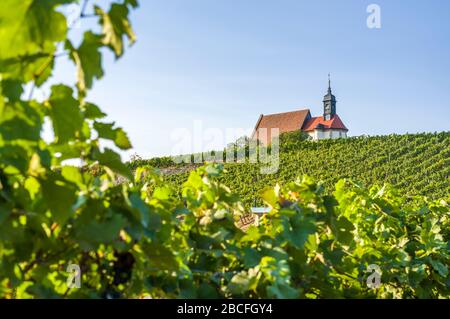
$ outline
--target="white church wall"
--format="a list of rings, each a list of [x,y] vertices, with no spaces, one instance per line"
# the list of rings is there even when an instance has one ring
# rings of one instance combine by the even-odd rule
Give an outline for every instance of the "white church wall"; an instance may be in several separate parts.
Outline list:
[[[324,139],[325,138],[324,133],[324,132],[319,130],[315,130],[316,134],[316,138],[317,140],[322,139]]]
[[[309,132],[308,133],[310,139],[315,140],[327,139],[331,138],[332,139],[345,138],[347,137],[347,133],[345,131],[341,130],[320,130],[316,129],[316,130]]]

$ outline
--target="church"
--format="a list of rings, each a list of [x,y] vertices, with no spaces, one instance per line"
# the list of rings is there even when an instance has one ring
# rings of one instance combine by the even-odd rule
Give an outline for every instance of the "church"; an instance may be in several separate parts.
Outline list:
[[[256,124],[252,135],[252,139],[257,139],[262,143],[266,145],[270,144],[275,135],[272,137],[272,129],[278,129],[279,134],[283,133],[296,131],[300,130],[308,134],[311,140],[317,140],[331,138],[331,139],[340,138],[346,138],[348,130],[336,112],[336,99],[331,90],[331,82],[329,77],[328,84],[328,91],[323,100],[323,116],[312,117],[309,109],[305,109],[288,112],[265,115],[261,114]]]

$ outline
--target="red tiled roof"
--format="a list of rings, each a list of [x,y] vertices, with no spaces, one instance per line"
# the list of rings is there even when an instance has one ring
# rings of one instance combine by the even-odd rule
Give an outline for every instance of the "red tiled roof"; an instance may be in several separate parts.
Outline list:
[[[311,117],[309,109],[305,109],[296,111],[281,113],[266,115],[261,115],[256,125],[253,133],[252,138],[256,138],[266,145],[270,143],[273,137],[271,133],[271,129],[278,129],[280,134],[282,133],[296,131],[301,129],[307,119]],[[267,129],[267,133],[262,132],[260,129]]]
[[[324,120],[323,116],[318,117],[314,117],[308,120],[304,125],[302,129],[304,132],[312,131],[316,128],[329,129],[340,129],[348,131],[348,130],[345,126],[342,121],[336,113],[330,120]]]

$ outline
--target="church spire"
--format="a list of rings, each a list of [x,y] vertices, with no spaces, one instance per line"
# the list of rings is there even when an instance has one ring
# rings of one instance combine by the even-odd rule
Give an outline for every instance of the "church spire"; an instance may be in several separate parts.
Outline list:
[[[336,113],[336,99],[334,95],[332,94],[331,85],[331,81],[330,72],[328,75],[328,91],[326,95],[325,94],[323,102],[324,104],[324,111],[323,116],[325,120],[330,120]]]
[[[330,73],[328,73],[328,93],[331,94],[331,82]]]

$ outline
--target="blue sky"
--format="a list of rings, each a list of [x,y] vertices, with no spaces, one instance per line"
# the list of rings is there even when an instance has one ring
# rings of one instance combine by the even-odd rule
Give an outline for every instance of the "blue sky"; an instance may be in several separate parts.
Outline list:
[[[417,1],[403,0],[353,0],[349,1],[323,0],[305,1],[293,0],[141,0],[141,7],[131,15],[139,41],[116,63],[110,55],[105,61],[106,76],[96,83],[88,98],[101,106],[117,124],[125,128],[135,148],[124,156],[134,152],[146,157],[170,154],[173,147],[172,133],[178,128],[192,129],[195,121],[202,121],[204,128],[252,128],[261,113],[267,114],[294,110],[308,107],[315,116],[322,113],[322,99],[327,87],[327,74],[331,71],[333,91],[338,100],[337,112],[350,130],[349,135],[375,135],[392,133],[445,131],[450,129],[450,0]],[[369,29],[366,24],[367,15],[366,8],[373,2],[381,7],[381,29]],[[63,68],[60,75],[73,77],[73,69]]]

